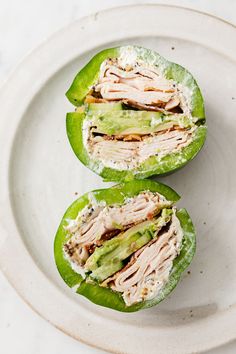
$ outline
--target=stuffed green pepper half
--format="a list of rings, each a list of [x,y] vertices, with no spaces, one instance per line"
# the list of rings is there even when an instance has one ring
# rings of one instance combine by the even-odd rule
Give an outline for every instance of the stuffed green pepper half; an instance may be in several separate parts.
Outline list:
[[[173,171],[184,165],[196,155],[204,144],[206,133],[204,106],[203,99],[199,88],[193,76],[185,69],[179,65],[168,61],[155,52],[141,47],[133,46],[125,46],[105,50],[95,55],[92,59],[76,76],[66,95],[71,102],[77,106],[75,112],[67,114],[67,132],[70,143],[77,157],[87,166],[106,180],[115,181],[127,181],[136,178],[141,179],[154,175],[162,175]]]
[[[166,185],[149,180],[135,180],[117,185],[111,188],[97,190],[87,193],[75,201],[67,210],[58,229],[55,239],[54,248],[56,265],[64,281],[79,294],[83,295],[96,304],[125,312],[133,312],[156,305],[166,297],[176,286],[182,273],[189,265],[195,252],[196,241],[194,227],[186,209],[177,209],[174,205],[179,198],[178,194]]]

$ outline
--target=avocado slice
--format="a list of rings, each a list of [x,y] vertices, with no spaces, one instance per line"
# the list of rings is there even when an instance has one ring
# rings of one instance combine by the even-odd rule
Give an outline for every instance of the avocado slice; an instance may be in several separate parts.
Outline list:
[[[119,135],[138,134],[142,135],[149,134],[163,130],[171,128],[176,124],[182,128],[189,128],[194,125],[190,118],[186,116],[182,115],[176,115],[172,114],[168,115],[158,112],[145,111],[123,110],[108,111],[104,110],[104,111],[95,112],[88,111],[86,119],[91,121],[97,129],[93,131],[108,135]]]
[[[135,226],[134,226],[110,240],[106,241],[101,247],[97,248],[93,254],[89,257],[85,265],[85,269],[92,272],[90,276],[100,282],[104,280],[122,268],[125,264],[125,260],[133,253],[142,247],[157,236],[157,232],[170,221],[172,213],[172,209],[163,209],[160,217],[157,218],[150,221],[146,221]]]
[[[110,102],[112,103],[92,103],[88,104],[88,111],[90,112],[94,112],[96,115],[96,112],[114,112],[123,110],[123,106],[121,102],[116,102],[114,103]]]

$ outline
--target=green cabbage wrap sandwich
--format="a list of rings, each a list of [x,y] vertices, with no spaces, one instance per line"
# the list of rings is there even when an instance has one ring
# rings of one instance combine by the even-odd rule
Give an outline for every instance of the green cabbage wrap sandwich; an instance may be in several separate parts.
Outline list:
[[[179,65],[168,61],[155,52],[141,47],[133,46],[126,46],[105,50],[95,55],[92,59],[76,76],[66,95],[71,102],[77,106],[75,112],[67,114],[67,132],[70,143],[75,153],[82,163],[101,176],[106,180],[113,181],[128,181],[135,178],[141,179],[154,175],[162,175],[173,171],[183,166],[197,154],[203,145],[206,137],[206,130],[203,98],[194,77],[185,69]]]
[[[67,209],[56,234],[54,246],[55,259],[57,267],[66,284],[79,294],[84,296],[96,304],[125,312],[131,312],[154,306],[164,299],[176,286],[182,273],[189,265],[195,252],[196,243],[194,227],[186,209],[177,209],[174,205],[180,198],[178,194],[169,187],[163,184],[149,180],[135,180],[119,184],[111,188],[97,190],[87,193],[78,199]]]

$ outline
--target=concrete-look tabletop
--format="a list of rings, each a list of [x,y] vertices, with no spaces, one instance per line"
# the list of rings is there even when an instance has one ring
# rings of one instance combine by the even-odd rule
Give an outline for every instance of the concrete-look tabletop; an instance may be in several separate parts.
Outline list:
[[[177,5],[192,8],[215,15],[236,24],[236,2],[232,0],[200,0],[196,1],[186,0],[139,1],[119,0],[43,0],[39,1],[25,0],[20,1],[14,0],[0,0],[0,83],[2,84],[9,74],[24,56],[55,31],[84,16],[103,9],[122,5],[146,3],[157,3]],[[0,353],[5,354],[41,354],[88,353],[93,354],[102,352],[78,342],[62,333],[40,317],[20,298],[0,272]],[[210,352],[212,354],[231,354],[236,353],[236,342]]]

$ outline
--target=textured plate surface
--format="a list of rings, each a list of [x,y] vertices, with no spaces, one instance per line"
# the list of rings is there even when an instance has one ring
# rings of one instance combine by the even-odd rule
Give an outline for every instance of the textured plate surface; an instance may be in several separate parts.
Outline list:
[[[175,7],[148,5],[114,9],[100,13],[75,23],[55,35],[30,55],[18,68],[0,92],[1,119],[0,124],[0,200],[1,214],[0,265],[10,281],[25,300],[46,319],[73,337],[109,351],[127,353],[189,353],[203,351],[230,341],[236,337],[236,241],[234,224],[236,205],[235,175],[236,129],[235,113],[236,109],[236,29],[229,24],[207,15]],[[176,174],[160,179],[175,189],[182,197],[181,205],[187,208],[196,226],[198,245],[197,253],[189,271],[185,273],[181,282],[168,299],[157,307],[134,314],[123,314],[93,305],[83,298],[75,295],[65,285],[57,272],[53,258],[53,240],[57,227],[66,208],[76,197],[75,193],[81,194],[89,190],[109,185],[83,166],[75,157],[68,143],[65,130],[65,113],[73,108],[66,100],[64,94],[76,72],[95,53],[105,47],[129,43],[142,45],[158,51],[169,60],[178,62],[189,69],[197,79],[205,97],[209,132],[206,144],[197,158]]]

